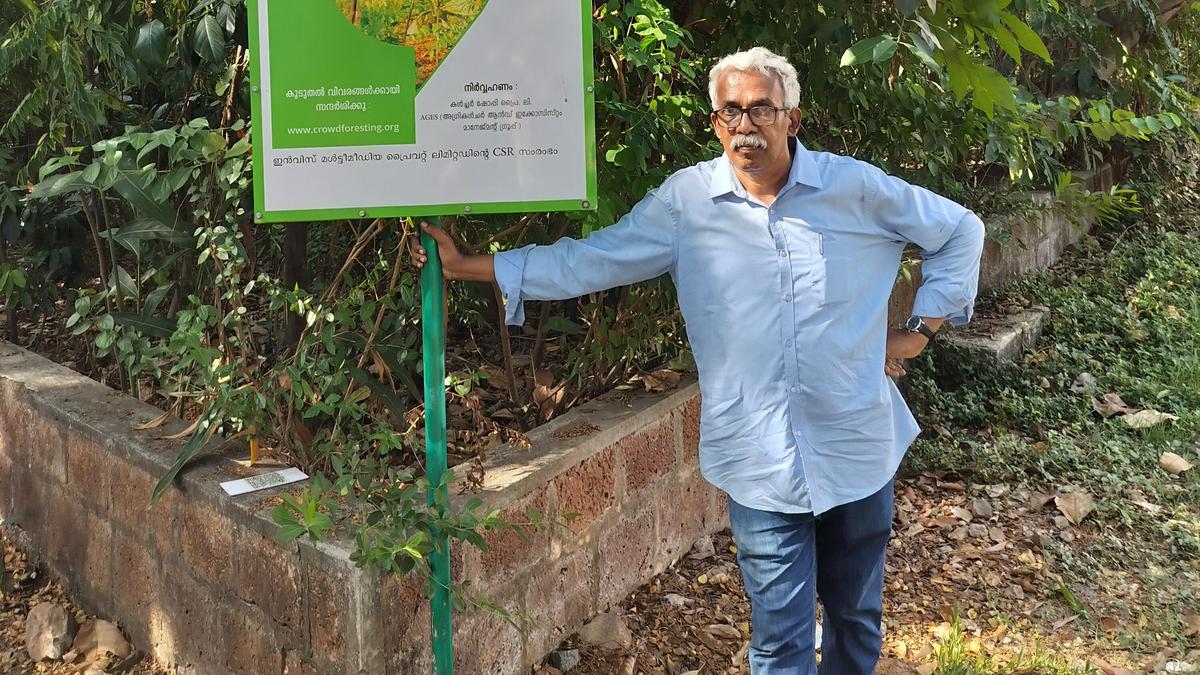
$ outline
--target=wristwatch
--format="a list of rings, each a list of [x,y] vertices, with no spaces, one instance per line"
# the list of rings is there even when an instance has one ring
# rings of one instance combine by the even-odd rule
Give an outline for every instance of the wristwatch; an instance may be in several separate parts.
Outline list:
[[[929,327],[920,316],[914,315],[908,319],[904,325],[904,329],[910,332],[919,333],[931,340],[935,337],[936,331]]]

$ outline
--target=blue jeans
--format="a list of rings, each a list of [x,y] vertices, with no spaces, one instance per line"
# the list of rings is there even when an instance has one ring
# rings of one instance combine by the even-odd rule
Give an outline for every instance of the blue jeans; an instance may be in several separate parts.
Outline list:
[[[882,490],[862,500],[840,506],[814,518],[813,514],[787,514],[753,510],[729,499],[729,517],[745,589],[751,601],[751,639],[749,657],[752,675],[867,675],[874,673],[882,645],[881,629],[884,556],[892,523],[893,485],[890,481]],[[820,597],[824,610],[821,666],[818,672],[815,659],[814,629],[816,596]]]

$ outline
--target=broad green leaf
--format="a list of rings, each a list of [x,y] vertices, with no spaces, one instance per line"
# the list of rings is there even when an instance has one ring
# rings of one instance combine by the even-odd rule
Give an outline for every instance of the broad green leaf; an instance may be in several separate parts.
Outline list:
[[[980,27],[990,27],[996,25],[1000,22],[1000,7],[997,0],[963,0],[962,4],[966,14],[971,18],[974,24]]]
[[[139,287],[127,270],[122,266],[118,264],[114,268],[110,274],[109,285],[110,288],[118,288],[121,294],[125,297],[137,297],[139,294]]]
[[[947,50],[947,65],[948,85],[956,100],[961,101],[971,88],[971,80],[969,72],[969,66],[961,52],[956,50]]]
[[[1043,41],[1027,24],[1013,14],[1002,12],[1000,17],[1015,36],[1021,47],[1041,58],[1046,62],[1052,64],[1053,62]]]
[[[135,329],[141,333],[149,336],[163,338],[170,338],[176,330],[176,320],[149,316],[126,312],[114,312],[110,315],[117,324]]]
[[[101,169],[101,164],[94,162],[84,169],[83,170],[81,176],[82,180],[90,184],[95,184]]]
[[[225,45],[225,36],[223,30],[215,17],[210,14],[205,16],[196,24],[193,34],[193,44],[196,54],[209,63],[216,63],[223,60]]]
[[[972,105],[992,118],[996,105],[1009,110],[1016,107],[1016,99],[1012,86],[1004,76],[990,67],[976,61],[960,50],[952,49],[946,52],[949,86],[957,101],[963,99],[969,91],[973,92]]]
[[[208,161],[213,161],[224,155],[225,147],[225,140],[222,134],[215,132],[208,132],[204,138],[201,149],[202,156]]]
[[[82,177],[82,171],[74,171],[69,173],[52,176],[36,184],[29,194],[30,199],[48,199],[91,187]]]
[[[139,27],[134,43],[134,51],[142,62],[148,66],[160,68],[165,62],[168,40],[168,35],[164,25],[160,20],[156,19]]]
[[[995,39],[997,43],[1015,63],[1020,64],[1021,60],[1021,51],[1018,42],[1010,31],[1002,26],[998,25],[986,30]]]
[[[287,543],[297,539],[307,531],[303,525],[293,523],[293,524],[280,526],[276,533],[275,538],[282,543]]]
[[[848,67],[862,63],[886,61],[893,55],[898,45],[894,39],[888,36],[877,36],[859,41],[844,52],[840,61],[840,67]]]
[[[995,106],[1007,109],[1015,109],[1016,101],[1012,86],[1006,78],[991,67],[979,63],[973,64],[972,83],[974,94],[973,104],[987,114],[989,118],[993,116]]]
[[[168,203],[157,200],[142,181],[142,177],[123,170],[117,177],[112,186],[131,206],[138,217],[157,221],[171,229],[177,229],[179,225],[179,219],[173,207]]]
[[[79,159],[74,154],[51,158],[47,161],[38,169],[38,181],[45,180],[46,176],[56,171],[64,166],[75,165],[79,163]]]
[[[154,220],[145,218],[140,218],[124,226],[100,233],[101,237],[106,238],[111,237],[116,242],[135,254],[140,256],[140,245],[142,241],[162,240],[174,243],[181,244],[191,241],[190,237],[184,233],[172,229]]]
[[[920,33],[928,44],[931,52],[935,49],[942,49],[941,42],[933,29],[925,18],[921,16],[916,16],[915,21],[919,29]]]
[[[226,152],[225,155],[227,158],[234,157],[246,154],[250,147],[250,136],[246,135],[233,144]]]
[[[929,68],[940,75],[944,75],[944,71],[936,61],[928,44],[923,37],[918,33],[913,32],[908,34],[912,42],[910,43],[904,43],[905,47]]]
[[[143,307],[143,312],[147,315],[151,315],[156,312],[165,296],[175,288],[175,281],[172,281],[157,287],[146,296]]]
[[[895,6],[902,16],[909,17],[917,13],[921,0],[895,0]]]

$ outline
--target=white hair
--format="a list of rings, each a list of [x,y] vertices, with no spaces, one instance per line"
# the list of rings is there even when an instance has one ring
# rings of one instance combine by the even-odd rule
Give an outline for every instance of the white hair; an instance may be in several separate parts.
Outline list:
[[[710,101],[714,110],[718,109],[717,94],[717,84],[721,76],[727,71],[751,72],[756,71],[764,75],[777,77],[781,83],[784,91],[783,108],[795,108],[799,106],[800,87],[796,70],[787,59],[774,53],[767,48],[759,46],[747,50],[731,54],[719,59],[709,72],[709,91]]]

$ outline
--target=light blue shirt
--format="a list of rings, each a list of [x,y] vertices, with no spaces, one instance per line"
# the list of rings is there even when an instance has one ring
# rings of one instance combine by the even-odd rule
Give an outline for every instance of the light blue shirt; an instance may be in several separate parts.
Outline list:
[[[768,208],[748,195],[725,155],[680,171],[650,192],[620,221],[581,240],[563,239],[551,245],[525,247],[495,256],[496,279],[506,299],[506,322],[519,325],[524,321],[523,300],[562,299],[671,274],[697,366],[701,392],[700,467],[706,479],[745,507],[783,513],[821,512],[872,495],[890,480],[919,429],[893,381],[884,374],[888,302],[906,243],[916,244],[926,255],[912,313],[963,324],[971,318],[985,231],[979,217],[960,205],[852,158],[808,150],[796,142],[788,181]]]

